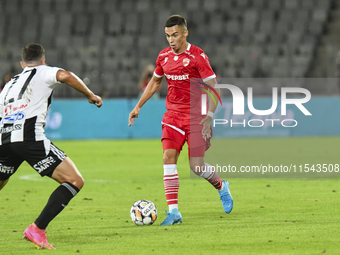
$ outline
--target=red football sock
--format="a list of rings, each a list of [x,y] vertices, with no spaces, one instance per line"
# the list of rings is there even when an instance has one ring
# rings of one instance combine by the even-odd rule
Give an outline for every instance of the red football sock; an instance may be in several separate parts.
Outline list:
[[[163,166],[164,170],[164,179],[165,192],[167,203],[169,206],[169,211],[170,211],[175,208],[179,209],[178,208],[178,198],[179,180],[177,170],[177,165],[175,164],[166,164]]]
[[[217,172],[216,174],[215,168],[207,163],[205,163],[204,172],[201,172],[199,175],[205,179],[213,185],[216,189],[221,190],[222,186],[222,181],[218,174]]]

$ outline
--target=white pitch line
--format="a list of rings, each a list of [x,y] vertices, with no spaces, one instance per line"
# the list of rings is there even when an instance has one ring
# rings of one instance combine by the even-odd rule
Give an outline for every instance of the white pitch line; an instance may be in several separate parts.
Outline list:
[[[47,181],[47,178],[43,178],[36,174],[29,174],[31,175],[27,175],[19,176],[19,179],[24,180],[33,181],[37,181],[42,182]],[[90,180],[86,180],[86,182],[96,182],[98,183],[111,182],[110,180],[106,180],[96,179],[93,180],[89,179]]]
[[[45,181],[47,180],[40,177],[38,176],[40,175],[34,174],[30,174],[32,175],[27,175],[19,176],[19,179],[23,180],[36,181]]]

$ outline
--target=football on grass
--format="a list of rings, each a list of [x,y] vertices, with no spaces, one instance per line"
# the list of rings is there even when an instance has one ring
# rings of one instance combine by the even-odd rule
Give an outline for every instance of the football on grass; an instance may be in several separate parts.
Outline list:
[[[137,225],[151,225],[156,221],[157,217],[157,209],[153,202],[152,202],[148,200],[137,200],[139,201],[135,202],[131,208],[130,212],[131,220]]]

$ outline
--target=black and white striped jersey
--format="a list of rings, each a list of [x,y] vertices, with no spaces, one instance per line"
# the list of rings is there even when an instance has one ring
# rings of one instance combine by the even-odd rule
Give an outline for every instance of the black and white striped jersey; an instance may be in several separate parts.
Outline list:
[[[44,125],[45,127],[47,113],[51,102],[51,98],[53,90],[58,83],[56,76],[57,72],[60,68],[43,65],[32,67],[27,67],[19,74],[14,76],[5,86],[0,95],[0,145],[8,143],[27,141],[27,140],[40,141],[46,139],[44,132]]]

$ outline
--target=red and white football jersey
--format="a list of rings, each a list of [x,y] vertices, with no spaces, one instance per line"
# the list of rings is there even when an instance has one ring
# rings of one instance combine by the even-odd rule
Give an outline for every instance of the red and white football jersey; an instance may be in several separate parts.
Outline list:
[[[166,76],[168,87],[168,93],[166,99],[166,106],[167,110],[175,111],[179,112],[190,113],[190,95],[190,79],[199,78],[204,82],[216,77],[216,76],[210,65],[208,57],[200,48],[188,43],[187,49],[183,52],[178,54],[174,53],[171,47],[166,48],[159,53],[156,63],[154,74],[157,77]]]

